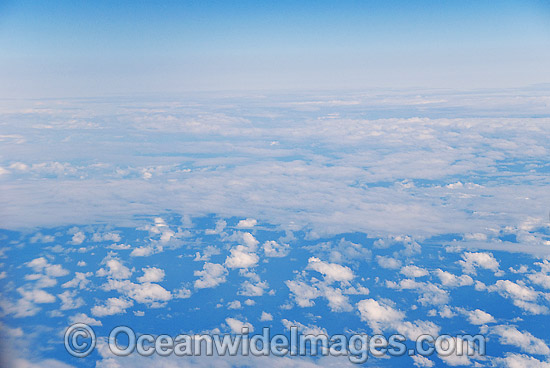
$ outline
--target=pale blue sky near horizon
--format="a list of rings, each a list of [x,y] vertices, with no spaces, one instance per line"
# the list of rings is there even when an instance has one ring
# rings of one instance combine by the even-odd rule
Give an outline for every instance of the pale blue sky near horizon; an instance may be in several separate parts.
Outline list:
[[[204,1],[162,2],[78,2],[0,1],[0,98],[73,97],[141,93],[170,93],[217,90],[270,90],[392,88],[490,88],[513,87],[550,82],[550,3],[546,1],[417,1],[338,1],[297,2],[283,1]]]

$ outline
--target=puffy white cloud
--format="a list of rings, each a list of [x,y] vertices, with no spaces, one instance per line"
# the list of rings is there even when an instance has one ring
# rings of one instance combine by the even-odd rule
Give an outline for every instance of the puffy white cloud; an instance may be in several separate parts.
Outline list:
[[[101,263],[105,264],[105,268],[100,268],[96,273],[97,276],[102,277],[106,276],[115,279],[128,279],[132,275],[132,271],[127,267],[122,264],[118,259],[108,257]]]
[[[223,265],[219,264],[211,263],[208,262],[204,264],[202,271],[195,271],[194,275],[199,277],[199,279],[195,280],[194,285],[196,289],[208,288],[212,288],[217,286],[225,282],[226,280],[227,271]]]
[[[79,245],[83,243],[86,238],[85,234],[82,232],[76,232],[72,237],[71,244],[75,245]]]
[[[139,284],[133,283],[128,280],[121,280],[109,279],[107,283],[102,286],[106,290],[116,290],[139,303],[149,304],[152,307],[159,307],[164,305],[168,301],[172,299],[172,294],[167,290],[158,284],[148,282]]]
[[[499,271],[499,262],[494,258],[493,254],[486,252],[465,252],[462,256],[462,260],[457,262],[462,266],[464,272],[470,274],[476,274],[476,268],[481,268],[490,270],[496,273]]]
[[[412,290],[419,294],[418,301],[423,305],[436,305],[447,304],[449,301],[449,294],[447,290],[442,289],[435,284],[428,282],[420,282],[410,279],[403,279],[398,283],[391,281],[386,281],[386,286],[393,289],[404,290]]]
[[[241,301],[235,300],[231,302],[230,301],[227,305],[227,308],[231,310],[232,309],[242,309],[242,306],[240,302]]]
[[[396,309],[389,305],[383,302],[379,302],[373,299],[366,299],[356,303],[360,314],[361,320],[366,322],[375,333],[381,333],[384,328],[392,326],[401,321],[405,318],[405,313]]]
[[[120,314],[125,313],[127,308],[133,306],[133,301],[123,298],[108,298],[103,305],[95,305],[91,310],[92,315],[99,317]]]
[[[532,287],[528,286],[508,280],[498,280],[495,284],[487,287],[487,290],[491,292],[496,292],[506,298],[511,298],[514,305],[532,314],[549,314],[550,310],[546,306],[540,305],[536,303],[540,295],[540,293],[534,290]]]
[[[491,328],[490,330],[491,334],[498,335],[500,344],[510,345],[518,347],[523,351],[531,354],[550,355],[550,349],[544,340],[537,338],[527,331],[519,331],[516,327],[508,325],[499,325]]]
[[[50,264],[43,256],[38,258],[34,259],[26,264],[27,266],[31,268],[36,272],[42,272],[46,275],[52,277],[61,277],[66,275],[70,272],[65,269],[60,265],[56,264]]]
[[[238,293],[239,295],[248,296],[262,296],[267,288],[268,288],[268,286],[267,282],[263,281],[259,281],[254,283],[248,280],[246,280],[241,284],[241,288]]]
[[[273,316],[271,314],[264,311],[263,310],[260,319],[260,321],[271,321],[273,320]]]
[[[225,319],[225,321],[230,328],[233,334],[242,334],[243,332],[243,328],[248,328],[248,332],[251,334],[254,330],[253,326],[249,323],[248,322],[244,322],[234,318],[229,317]]]
[[[75,277],[71,280],[61,285],[64,288],[74,288],[85,289],[90,282],[91,281],[87,278],[93,275],[93,273],[91,272],[82,273],[80,272],[75,272]]]
[[[280,244],[274,241],[267,241],[263,244],[263,248],[265,256],[270,257],[283,257],[287,256],[290,250],[290,246],[287,244]]]
[[[434,272],[436,276],[440,279],[442,285],[448,287],[456,287],[473,285],[474,281],[470,276],[466,275],[457,276],[450,273],[451,272],[444,271],[440,269],[436,269]]]
[[[470,311],[466,310],[462,308],[458,308],[458,309],[461,313],[467,317],[469,322],[474,325],[484,325],[490,323],[494,323],[495,321],[494,317],[490,314],[486,312],[479,309],[477,309]]]
[[[397,269],[401,267],[401,263],[400,261],[396,259],[391,257],[383,256],[378,255],[377,257],[376,255],[376,260],[379,266],[383,268],[390,269]]]
[[[229,268],[248,268],[256,266],[260,258],[254,253],[250,253],[247,248],[241,246],[237,246],[237,247],[230,250],[230,256],[226,257],[225,265]]]
[[[69,317],[69,321],[71,324],[78,323],[84,323],[90,326],[102,326],[102,322],[86,315],[85,313],[79,313]]]
[[[400,273],[408,277],[412,278],[416,278],[426,276],[430,273],[426,269],[413,265],[406,265],[408,266],[404,266],[401,270]]]
[[[159,268],[153,267],[148,267],[146,268],[142,268],[143,273],[144,272],[143,276],[138,277],[138,281],[142,283],[149,282],[159,282],[163,280],[165,276],[165,271]]]
[[[256,225],[257,225],[257,220],[251,218],[247,218],[247,219],[239,221],[236,227],[239,228],[243,229],[252,228]]]
[[[349,267],[339,265],[339,264],[325,262],[315,257],[309,257],[308,262],[307,269],[313,270],[318,272],[324,275],[325,280],[329,283],[335,281],[345,282],[350,281],[355,277],[352,271]]]
[[[433,367],[435,364],[434,362],[426,357],[419,355],[414,355],[410,357],[413,359],[413,363],[416,367],[423,368],[421,367],[429,368]]]
[[[296,327],[299,332],[304,335],[327,335],[327,333],[326,329],[320,327],[312,324],[305,325],[299,322],[295,321],[291,321],[286,319],[282,319],[281,321],[284,326],[288,331],[292,327]]]
[[[68,310],[75,309],[79,308],[85,304],[85,302],[83,298],[77,296],[76,290],[70,291],[66,291],[57,295],[60,299],[62,303],[60,309],[63,310]]]
[[[533,357],[523,354],[507,353],[504,358],[494,358],[493,361],[499,366],[510,368],[550,368],[550,361],[541,361]]]
[[[302,281],[296,280],[287,280],[285,283],[290,290],[295,301],[301,307],[310,307],[315,304],[314,299],[315,299],[322,295],[321,291],[317,288],[306,283]]]

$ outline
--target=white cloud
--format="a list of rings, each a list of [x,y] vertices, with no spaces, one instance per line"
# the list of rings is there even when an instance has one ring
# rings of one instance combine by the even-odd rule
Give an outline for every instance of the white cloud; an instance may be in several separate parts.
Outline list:
[[[71,280],[61,285],[64,288],[74,288],[85,289],[90,282],[91,281],[87,278],[93,275],[93,273],[91,272],[82,273],[80,272],[75,272],[75,277]]]
[[[398,260],[394,258],[385,256],[378,256],[380,255],[376,256],[376,260],[380,267],[388,269],[397,269],[401,267],[401,262]]]
[[[413,359],[413,363],[416,367],[420,367],[420,368],[424,367],[429,368],[433,367],[435,364],[433,361],[423,356],[419,355],[414,355],[410,357]]]
[[[260,319],[260,321],[271,321],[273,320],[273,316],[271,314],[264,311],[263,310]]]
[[[448,287],[456,287],[473,285],[474,281],[470,276],[466,275],[457,276],[450,273],[451,272],[444,271],[440,269],[436,269],[434,272],[440,280],[442,285]]]
[[[465,252],[462,256],[462,260],[457,262],[462,266],[464,272],[468,274],[476,274],[476,268],[481,268],[490,270],[496,273],[499,271],[499,263],[494,257],[491,253],[485,252]]]
[[[265,256],[270,257],[283,257],[287,256],[290,250],[290,246],[287,244],[280,244],[274,241],[267,241],[263,244],[263,248]]]
[[[233,301],[228,303],[227,306],[227,307],[229,310],[234,309],[242,309],[242,305],[241,305],[240,301],[236,300]]]
[[[248,218],[244,220],[240,220],[237,225],[237,228],[245,229],[246,228],[251,228],[257,225],[257,220],[250,218]]]
[[[102,326],[102,322],[88,316],[84,313],[79,313],[75,315],[70,317],[69,316],[69,321],[71,324],[78,323],[84,323],[90,326]]]
[[[290,290],[298,306],[303,307],[310,307],[314,305],[314,299],[322,295],[319,289],[306,283],[302,281],[294,280],[287,280],[285,283]]]
[[[195,289],[210,288],[215,287],[225,282],[226,280],[227,271],[223,265],[208,262],[204,264],[202,271],[195,271],[194,274],[195,276],[199,276],[199,279],[195,280],[194,285]]]
[[[102,264],[105,264],[106,268],[100,268],[96,273],[97,276],[102,277],[107,276],[114,279],[128,279],[132,275],[132,271],[127,267],[122,264],[118,259],[108,257],[103,260]]]
[[[404,319],[405,313],[396,309],[389,305],[383,302],[379,302],[373,299],[366,299],[356,303],[360,314],[361,320],[366,322],[375,333],[380,333],[385,328],[394,325]]]
[[[57,295],[60,299],[62,303],[60,309],[63,310],[68,310],[80,308],[81,306],[85,305],[85,302],[83,298],[77,296],[76,290],[70,291],[66,291]]]
[[[490,323],[494,323],[495,321],[494,317],[490,314],[486,312],[479,309],[477,309],[470,311],[461,308],[457,309],[464,315],[467,317],[469,322],[474,325],[484,325]]]
[[[305,325],[299,322],[295,321],[291,321],[286,319],[282,319],[281,321],[284,326],[288,331],[292,327],[296,327],[299,332],[304,335],[327,335],[327,333],[326,329],[320,327],[312,324]]]
[[[251,334],[254,330],[253,326],[249,323],[248,322],[244,322],[234,318],[229,317],[225,319],[225,321],[230,328],[233,334],[242,334],[243,332],[243,328],[248,328],[248,332]]]
[[[550,313],[549,309],[545,306],[537,304],[536,302],[539,297],[540,293],[534,290],[532,287],[528,286],[508,280],[498,280],[495,284],[487,287],[487,290],[491,292],[496,292],[506,298],[511,298],[514,305],[532,314],[548,314]]]
[[[78,232],[74,234],[71,241],[71,244],[75,245],[79,245],[83,243],[86,238],[85,234],[82,232]]]
[[[226,257],[225,265],[229,268],[248,268],[256,266],[260,258],[254,253],[249,253],[247,248],[241,246],[237,246],[237,247],[230,250],[230,256]]]
[[[532,354],[546,355],[550,355],[550,349],[544,341],[534,336],[530,333],[526,331],[519,331],[516,327],[508,325],[499,325],[491,328],[490,333],[499,336],[499,342],[502,344],[515,346],[520,348],[524,352]]]
[[[133,301],[123,298],[108,298],[103,305],[95,305],[91,310],[92,315],[97,316],[95,317],[100,317],[125,313],[127,308],[133,306]]]
[[[352,271],[349,267],[339,265],[334,263],[330,263],[322,261],[318,258],[314,257],[309,257],[308,262],[307,269],[313,270],[318,272],[324,275],[325,279],[328,283],[335,281],[345,282],[350,281],[355,277]]]
[[[153,267],[148,267],[146,268],[142,268],[143,273],[144,272],[143,276],[139,277],[137,280],[142,283],[149,282],[159,282],[163,280],[165,276],[165,271],[159,268]]]
[[[401,270],[400,273],[408,277],[412,278],[416,278],[426,276],[430,273],[426,269],[413,265],[406,265],[408,266],[404,266]]]
[[[252,282],[248,280],[246,280],[241,284],[241,288],[238,293],[239,295],[248,296],[262,296],[267,288],[268,288],[268,286],[267,282],[263,281],[259,281],[255,283]]]
[[[495,363],[499,366],[510,368],[550,368],[550,361],[541,361],[533,357],[523,354],[507,353],[504,358],[497,358],[493,359]]]

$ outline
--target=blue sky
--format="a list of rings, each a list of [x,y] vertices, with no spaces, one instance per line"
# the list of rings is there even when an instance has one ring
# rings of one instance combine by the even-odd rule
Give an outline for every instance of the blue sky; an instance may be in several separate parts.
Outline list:
[[[546,65],[550,63],[550,7],[546,1],[416,1],[337,1],[294,2],[290,1],[224,1],[140,2],[3,1],[0,7],[0,77],[3,81],[0,97],[68,97],[113,94],[180,92],[203,90],[335,89],[389,87],[397,88],[410,87],[507,87],[550,82],[550,74]]]
[[[123,322],[140,334],[241,334],[243,325],[257,333],[265,327],[286,335],[296,326],[301,334],[402,334],[411,349],[420,334],[449,334],[459,346],[462,334],[488,336],[486,355],[479,348],[474,355],[444,354],[370,357],[367,366],[396,367],[550,367],[550,190],[550,5],[541,1],[492,1],[184,2],[21,1],[0,3],[0,365],[17,368],[128,367],[356,367],[346,357],[204,356],[117,357],[107,346],[109,332]],[[96,330],[97,346],[86,358],[72,357],[63,344],[68,325],[85,322]]]

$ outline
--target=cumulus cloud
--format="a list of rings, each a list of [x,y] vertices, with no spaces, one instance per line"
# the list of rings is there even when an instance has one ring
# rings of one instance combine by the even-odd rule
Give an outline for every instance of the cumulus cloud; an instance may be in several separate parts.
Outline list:
[[[223,265],[219,264],[212,263],[206,262],[203,267],[203,271],[195,271],[194,275],[199,277],[199,279],[195,280],[194,285],[195,289],[211,288],[215,287],[225,282],[226,280],[227,271]]]
[[[231,330],[232,333],[237,334],[241,334],[247,330],[243,330],[244,328],[248,328],[248,333],[252,333],[254,330],[253,325],[248,322],[244,322],[239,320],[235,318],[227,317],[225,321]]]
[[[376,255],[376,260],[379,266],[383,268],[390,269],[397,269],[401,267],[401,263],[402,262],[397,259],[391,257],[383,256],[378,255],[377,257]]]
[[[466,275],[457,276],[446,271],[440,269],[436,269],[434,272],[436,276],[440,279],[442,285],[448,287],[456,287],[473,285],[474,281],[470,276]]]
[[[462,266],[464,272],[468,274],[476,274],[476,268],[488,269],[495,273],[499,273],[499,262],[494,258],[493,254],[486,252],[465,252],[462,256],[462,260],[458,261],[458,264]]]
[[[82,323],[86,324],[90,326],[102,326],[102,322],[86,315],[85,313],[79,313],[69,317],[69,321],[71,324],[78,323]]]
[[[237,247],[230,250],[230,255],[226,258],[225,265],[229,268],[248,268],[256,266],[260,258],[254,253],[250,253],[247,248],[241,246],[237,246]]]
[[[407,265],[401,269],[400,273],[408,277],[412,278],[416,278],[426,276],[430,273],[426,269],[413,265]]]
[[[355,277],[352,271],[349,267],[339,265],[334,263],[330,263],[322,261],[318,258],[314,257],[310,257],[308,261],[307,269],[313,270],[318,272],[324,275],[325,280],[330,283],[336,281],[342,282],[346,282],[350,281]]]
[[[491,328],[489,332],[499,337],[499,342],[502,344],[515,346],[519,348],[524,352],[532,354],[546,355],[550,355],[550,349],[546,343],[541,339],[534,336],[527,331],[519,331],[515,326],[507,325],[499,325]]]
[[[550,312],[547,307],[536,303],[541,293],[536,291],[532,287],[519,283],[508,280],[498,280],[495,284],[487,287],[487,290],[491,292],[496,292],[506,298],[512,298],[513,304],[531,314],[549,314]]]
[[[103,260],[102,264],[105,264],[105,268],[100,268],[96,273],[97,276],[102,277],[106,276],[115,279],[128,279],[132,275],[132,271],[127,267],[122,264],[119,260],[115,258],[108,257]]]
[[[125,313],[127,308],[133,306],[133,301],[123,298],[108,298],[103,305],[95,305],[91,310],[92,315],[99,317],[107,316]]]
[[[236,227],[239,228],[244,229],[253,228],[256,224],[257,226],[257,220],[251,218],[247,218],[247,219],[239,221]]]
[[[287,244],[280,244],[274,241],[267,241],[263,244],[263,248],[265,256],[270,257],[283,257],[287,256],[290,250],[290,246]]]
[[[138,281],[142,283],[149,282],[159,282],[163,280],[165,276],[165,271],[159,268],[153,267],[149,267],[145,268],[141,268],[144,273],[142,276],[138,277]]]

